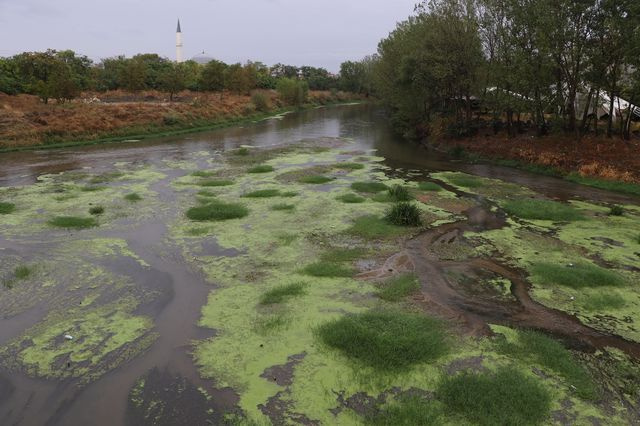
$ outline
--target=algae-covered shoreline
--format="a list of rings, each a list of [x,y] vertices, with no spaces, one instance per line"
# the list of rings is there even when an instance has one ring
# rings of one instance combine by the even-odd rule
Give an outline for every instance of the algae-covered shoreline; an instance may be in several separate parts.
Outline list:
[[[379,154],[344,138],[311,138],[289,145],[191,151],[175,159],[115,163],[111,171],[77,170],[40,176],[35,184],[0,188],[0,202],[13,206],[0,215],[0,307],[7,327],[0,335],[0,378],[10,381],[14,391],[0,395],[0,413],[16,423],[43,422],[55,417],[57,423],[78,424],[95,417],[128,424],[212,423],[217,424],[628,424],[637,421],[640,336],[636,329],[640,300],[640,233],[640,209],[636,203],[616,206],[598,200],[570,199],[566,203],[514,183],[457,172],[408,171],[390,167]],[[41,410],[20,411],[27,403]]]

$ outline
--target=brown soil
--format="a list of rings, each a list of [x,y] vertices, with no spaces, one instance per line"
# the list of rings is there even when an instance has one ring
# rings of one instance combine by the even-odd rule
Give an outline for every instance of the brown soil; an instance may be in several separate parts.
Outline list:
[[[107,137],[168,131],[184,128],[203,126],[240,118],[256,113],[250,96],[225,93],[200,93],[185,91],[175,96],[173,102],[169,102],[168,94],[155,91],[132,93],[120,91],[101,93],[85,93],[79,98],[66,104],[57,104],[53,101],[45,105],[36,96],[26,95],[10,96],[0,92],[0,148],[32,146],[46,143],[85,140],[94,140]],[[317,104],[353,100],[357,96],[340,92],[335,95],[325,91],[312,91],[310,95],[310,103]],[[265,91],[271,111],[284,106],[274,91]]]
[[[447,140],[441,143],[450,147],[458,145],[464,147],[467,151],[477,153],[484,157],[495,159],[513,159],[527,163],[552,167],[565,172],[577,172],[585,176],[591,176],[628,182],[640,183],[640,138],[634,137],[629,141],[621,140],[618,136],[611,139],[604,137],[587,136],[578,141],[575,137],[559,135],[548,136],[539,138],[529,135],[523,135],[510,139],[503,135],[492,136],[486,135],[468,139],[452,140]]]

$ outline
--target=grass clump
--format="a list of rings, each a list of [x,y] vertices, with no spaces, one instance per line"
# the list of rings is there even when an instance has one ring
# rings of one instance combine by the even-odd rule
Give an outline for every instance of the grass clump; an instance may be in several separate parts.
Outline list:
[[[352,277],[354,274],[354,269],[344,266],[336,262],[320,261],[315,263],[308,265],[303,269],[303,273],[311,276],[318,277]]]
[[[254,323],[254,328],[258,334],[263,335],[267,335],[275,332],[279,330],[287,328],[291,322],[292,318],[284,313],[278,313],[273,315],[258,317]]]
[[[583,219],[582,214],[577,210],[571,206],[558,202],[546,200],[530,199],[520,199],[518,200],[511,200],[504,203],[503,208],[507,213],[525,219],[559,221],[573,221]]]
[[[359,203],[366,201],[366,199],[357,195],[353,193],[347,193],[349,194],[344,194],[337,197],[336,196],[337,200],[341,201],[344,203],[348,203],[352,204]]]
[[[135,193],[131,193],[126,195],[125,195],[124,199],[130,202],[134,202],[134,203],[139,201],[143,199],[142,198],[139,194]]]
[[[338,163],[333,166],[334,168],[346,170],[360,170],[365,168],[364,164],[352,162],[344,162],[342,163]]]
[[[295,191],[288,191],[283,193],[282,192],[281,196],[284,197],[290,198],[295,197],[299,195],[299,193]]]
[[[635,195],[640,195],[640,185],[638,184],[616,181],[601,179],[590,177],[582,176],[576,173],[573,173],[565,177],[565,179],[580,184],[611,191]]]
[[[624,210],[621,206],[617,205],[615,205],[611,207],[609,213],[607,213],[611,216],[620,216],[624,215]]]
[[[252,167],[248,169],[248,173],[252,173],[256,174],[261,173],[266,173],[274,171],[273,167],[269,165],[258,165]]]
[[[105,209],[103,206],[94,206],[89,209],[89,213],[92,215],[100,215],[104,213]]]
[[[396,302],[402,299],[421,288],[417,277],[413,274],[404,274],[391,279],[384,283],[383,288],[378,293],[378,297],[386,301],[392,302]]]
[[[440,321],[421,315],[395,311],[370,311],[364,313],[347,315],[322,325],[316,330],[317,337],[326,345],[332,348],[337,349],[350,359],[384,372],[402,370],[419,363],[433,361],[449,352],[449,347],[444,326]]]
[[[276,211],[290,211],[294,210],[296,206],[292,204],[280,203],[272,206],[271,205],[271,210]]]
[[[187,211],[186,216],[190,219],[196,221],[221,221],[245,217],[249,212],[247,208],[241,204],[231,203],[226,203],[218,201],[215,201],[205,205],[191,208]]]
[[[439,399],[444,403],[446,412],[453,416],[460,416],[473,423],[483,426],[508,425],[536,425],[546,421],[551,408],[551,395],[540,382],[514,369],[502,367],[496,373],[486,372],[476,373],[464,372],[455,376],[445,377],[440,383],[436,391]]]
[[[9,214],[15,211],[15,204],[7,202],[0,202],[0,214]]]
[[[191,176],[197,177],[201,177],[205,178],[207,177],[211,177],[215,175],[215,172],[211,171],[201,170],[199,170],[192,173],[191,172]]]
[[[355,219],[354,223],[346,232],[353,235],[368,239],[388,238],[398,236],[406,232],[403,228],[389,223],[385,220],[373,215],[366,215]]]
[[[598,395],[597,389],[589,373],[581,364],[577,362],[569,351],[559,342],[541,333],[530,330],[520,330],[515,342],[510,342],[505,339],[499,341],[497,347],[500,352],[526,361],[530,363],[535,363],[552,370],[566,379],[569,385],[573,387],[578,396],[585,399],[595,399]]]
[[[17,266],[14,270],[14,275],[15,279],[20,280],[26,279],[27,278],[31,275],[33,271],[32,270],[29,266],[25,265],[19,265],[21,266]]]
[[[334,178],[329,177],[321,175],[313,175],[309,176],[304,176],[299,179],[299,182],[303,183],[312,184],[322,184],[330,182],[334,180]]]
[[[595,265],[586,263],[580,263],[572,265],[562,265],[547,263],[539,263],[533,265],[530,269],[531,274],[535,280],[543,284],[552,285],[560,285],[577,289],[587,287],[621,286],[626,283],[624,278],[617,273]]]
[[[234,184],[235,183],[231,180],[223,179],[209,179],[207,180],[203,180],[199,182],[198,183],[199,186],[208,187],[214,187],[229,186]]]
[[[376,193],[384,191],[388,189],[387,185],[380,182],[370,181],[372,182],[355,182],[351,184],[351,188],[357,192],[368,193]]]
[[[95,192],[104,190],[108,187],[105,186],[91,185],[89,186],[84,186],[79,189],[83,192]]]
[[[367,424],[375,426],[414,426],[418,425],[423,426],[439,425],[443,424],[442,419],[442,411],[435,402],[426,400],[418,396],[407,396],[400,399],[394,403],[388,405],[380,410],[375,411],[367,417]]]
[[[419,182],[418,187],[420,190],[425,191],[430,191],[437,192],[442,191],[443,188],[439,185],[433,182]]]
[[[238,149],[234,151],[233,150],[233,154],[239,156],[248,156],[250,153],[249,149],[245,147],[242,147]]]
[[[48,221],[48,224],[52,226],[61,228],[78,229],[82,229],[89,228],[97,226],[97,222],[94,218],[90,218],[67,216],[60,216],[52,219]]]
[[[398,202],[391,207],[385,215],[385,219],[391,224],[399,226],[420,226],[422,223],[420,209],[415,205],[408,202]]]
[[[456,175],[448,177],[449,182],[456,186],[460,187],[471,188],[478,188],[484,186],[483,181],[478,178],[474,176],[466,175]]]
[[[243,197],[248,198],[270,198],[275,197],[280,195],[280,191],[276,189],[266,189],[262,190],[258,190],[244,194]]]
[[[305,292],[305,283],[292,283],[294,284],[282,285],[274,288],[264,293],[260,299],[260,304],[264,305],[268,305],[273,304],[282,303],[287,300],[294,297],[303,295]]]
[[[328,262],[350,262],[361,258],[367,254],[367,250],[360,248],[334,248],[321,255],[321,260]]]
[[[601,292],[596,294],[587,295],[582,304],[587,310],[594,312],[603,311],[607,309],[622,309],[626,304],[625,298],[616,293],[608,292]]]
[[[388,193],[391,198],[396,201],[409,201],[413,199],[407,188],[401,185],[394,185],[393,187],[389,188]]]
[[[198,197],[199,196],[206,197],[216,197],[217,195],[217,194],[209,190],[201,190],[197,192]]]

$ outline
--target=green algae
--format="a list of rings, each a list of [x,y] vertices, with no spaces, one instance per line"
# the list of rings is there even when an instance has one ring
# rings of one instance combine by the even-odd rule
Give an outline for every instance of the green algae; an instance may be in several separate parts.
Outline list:
[[[418,184],[418,188],[422,191],[428,191],[439,192],[443,190],[443,188],[439,185],[433,182],[427,182],[419,182]]]
[[[324,184],[330,182],[334,180],[334,178],[321,175],[312,175],[308,176],[304,176],[298,180],[302,183],[313,184]]]

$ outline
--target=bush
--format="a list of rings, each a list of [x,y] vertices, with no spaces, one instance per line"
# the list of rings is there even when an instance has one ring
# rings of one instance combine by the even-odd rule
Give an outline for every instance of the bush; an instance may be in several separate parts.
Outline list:
[[[610,208],[610,210],[609,215],[614,216],[621,216],[624,214],[624,210],[621,206],[617,205],[615,205]]]
[[[252,96],[251,100],[257,111],[264,112],[268,112],[270,109],[270,104],[269,99],[265,93],[261,92],[255,92]]]
[[[433,361],[449,352],[446,330],[441,322],[432,318],[417,314],[413,314],[396,311],[371,311],[363,313],[347,315],[324,324],[315,331],[321,341],[328,346],[339,350],[346,356],[355,361],[382,371],[393,371],[402,370],[419,363]]]
[[[0,202],[0,214],[8,214],[12,213],[15,209],[15,204],[6,202]]]
[[[393,205],[384,218],[391,224],[399,226],[420,226],[422,223],[420,209],[415,205],[408,202],[400,202]]]
[[[510,214],[524,219],[539,220],[562,221],[572,221],[584,219],[582,214],[577,210],[571,206],[554,201],[534,199],[520,199],[508,201],[502,206],[505,211]]]
[[[68,216],[59,216],[61,217],[56,217],[48,221],[48,224],[55,227],[75,229],[81,229],[93,227],[97,226],[97,221],[93,218],[88,218]]]
[[[99,215],[103,214],[105,210],[104,207],[100,206],[94,206],[89,209],[89,213],[92,215]]]
[[[196,221],[222,221],[231,219],[240,218],[247,216],[249,212],[247,208],[242,205],[233,203],[226,203],[215,201],[205,205],[196,207],[194,207],[189,209],[186,214],[189,219]]]
[[[413,199],[413,198],[406,187],[399,185],[395,185],[388,190],[390,198],[396,201],[409,201]]]
[[[306,103],[308,98],[308,85],[306,81],[288,78],[282,78],[277,84],[276,89],[282,101],[289,105],[299,107]]]

